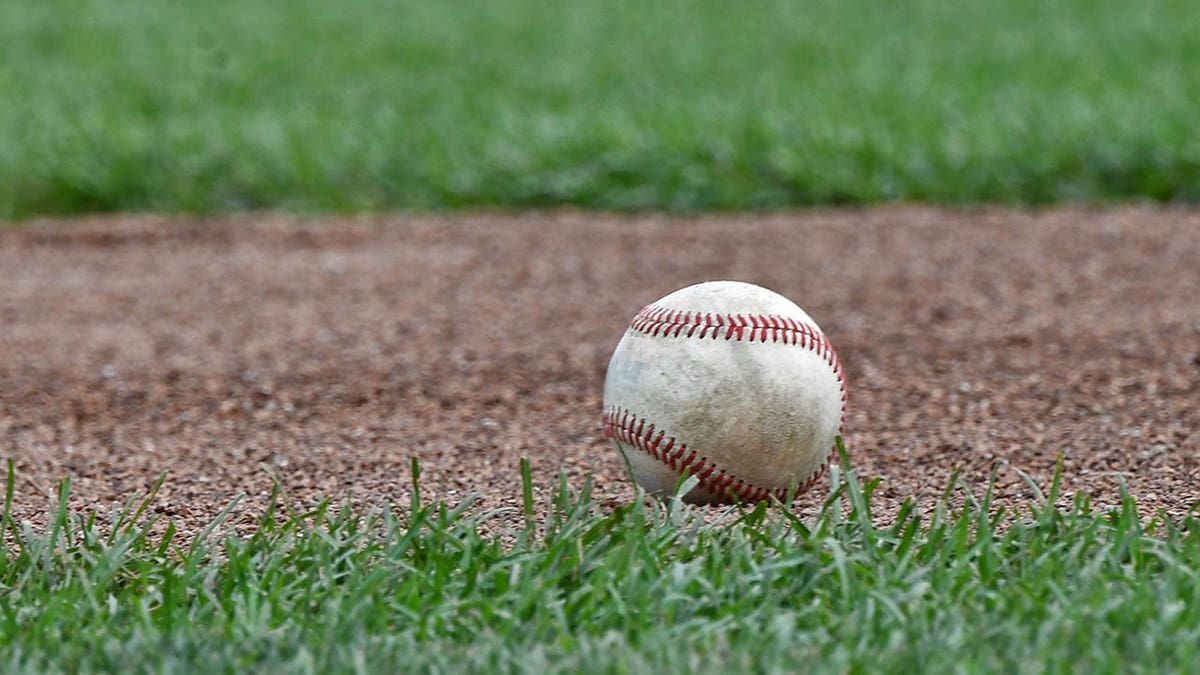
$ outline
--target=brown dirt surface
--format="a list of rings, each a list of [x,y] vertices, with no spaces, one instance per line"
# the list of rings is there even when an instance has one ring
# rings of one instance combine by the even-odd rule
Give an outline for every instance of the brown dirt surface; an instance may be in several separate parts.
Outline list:
[[[349,497],[355,505],[407,504],[412,456],[421,460],[423,496],[455,502],[477,492],[485,508],[520,504],[519,460],[529,458],[543,503],[561,469],[576,488],[591,474],[602,505],[628,502],[635,494],[598,427],[606,360],[636,311],[670,291],[703,280],[740,278],[790,296],[818,321],[838,350],[850,383],[847,443],[857,472],[882,479],[875,504],[884,519],[909,495],[928,506],[959,470],[964,484],[981,491],[995,468],[997,497],[1018,505],[1033,494],[1015,468],[1046,486],[1061,455],[1065,488],[1113,504],[1123,479],[1146,513],[1184,514],[1200,493],[1200,211],[1182,208],[942,209],[898,206],[869,210],[823,210],[767,215],[680,217],[560,213],[310,220],[268,215],[211,221],[150,217],[35,223],[0,229],[0,453],[16,463],[15,515],[42,524],[60,479],[70,477],[73,509],[107,511],[167,475],[153,508],[192,532],[243,492],[233,523],[249,527],[263,510],[276,478],[295,502]],[[809,512],[829,492],[825,483],[800,505]]]

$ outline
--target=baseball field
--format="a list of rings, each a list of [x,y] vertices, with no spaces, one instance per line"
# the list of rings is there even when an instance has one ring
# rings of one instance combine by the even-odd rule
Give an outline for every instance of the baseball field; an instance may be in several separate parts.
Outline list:
[[[424,3],[379,0],[177,3],[14,0],[0,9],[0,351],[0,668],[5,672],[1031,672],[1200,672],[1200,160],[1200,8],[1189,2],[746,2],[494,2]],[[801,304],[836,348],[848,383],[845,427],[829,474],[793,502],[700,507],[640,493],[599,424],[607,363],[632,318],[643,306],[687,284],[714,279],[749,280]]]

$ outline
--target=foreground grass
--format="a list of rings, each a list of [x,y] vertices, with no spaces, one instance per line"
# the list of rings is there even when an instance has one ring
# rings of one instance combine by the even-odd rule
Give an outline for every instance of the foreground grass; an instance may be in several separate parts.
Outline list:
[[[1200,199],[1200,136],[1194,133],[1200,77],[1200,7],[1191,0],[1138,3],[1092,0],[874,3],[863,0],[752,0],[732,11],[718,0],[649,3],[621,0],[417,2],[413,0],[144,2],[121,0],[9,0],[0,9],[0,218],[113,210],[218,211],[257,208],[313,210],[571,205],[626,209],[734,209],[880,200],[1027,201],[1121,198]]]
[[[734,514],[722,525],[701,525],[694,510],[679,504],[632,504],[599,514],[586,489],[576,495],[560,484],[554,513],[542,531],[530,526],[505,543],[479,533],[480,518],[440,505],[356,515],[322,505],[306,513],[268,512],[254,536],[177,547],[170,536],[150,537],[136,509],[102,529],[100,519],[69,514],[64,506],[49,527],[38,529],[3,520],[12,540],[0,558],[0,666],[6,672],[79,671],[266,672],[598,672],[794,672],[798,666],[818,672],[1107,672],[1195,670],[1200,642],[1200,539],[1195,522],[1140,524],[1131,500],[1114,512],[1092,513],[1083,501],[1067,512],[1044,505],[1003,528],[985,501],[923,521],[907,509],[887,528],[872,526],[867,506],[873,483],[862,484],[850,473],[818,516],[802,520],[785,511],[758,508]]]

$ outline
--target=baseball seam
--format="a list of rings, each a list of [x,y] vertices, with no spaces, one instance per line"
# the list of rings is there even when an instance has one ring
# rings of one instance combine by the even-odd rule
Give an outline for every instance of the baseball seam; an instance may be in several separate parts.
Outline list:
[[[636,315],[630,325],[630,330],[655,337],[772,342],[795,345],[818,354],[832,369],[837,379],[841,397],[841,417],[838,434],[843,434],[846,420],[847,389],[840,361],[832,345],[820,330],[802,321],[775,315],[721,314],[676,310],[650,305]],[[827,470],[836,452],[836,441],[820,467],[796,486],[772,490],[751,484],[687,449],[687,445],[630,411],[613,406],[602,413],[602,424],[605,437],[630,444],[676,471],[686,472],[696,476],[704,488],[714,495],[734,495],[743,502],[757,502],[773,496],[783,501],[810,488]]]
[[[673,470],[686,472],[697,477],[700,485],[712,494],[720,496],[735,495],[742,503],[752,503],[768,499],[773,496],[783,502],[807,490],[826,473],[833,453],[806,479],[793,487],[772,490],[754,485],[720,468],[716,464],[688,449],[686,443],[679,443],[675,437],[668,437],[663,429],[656,432],[653,424],[629,411],[615,407],[604,412],[602,419],[606,438],[619,440],[641,450],[665,464]]]

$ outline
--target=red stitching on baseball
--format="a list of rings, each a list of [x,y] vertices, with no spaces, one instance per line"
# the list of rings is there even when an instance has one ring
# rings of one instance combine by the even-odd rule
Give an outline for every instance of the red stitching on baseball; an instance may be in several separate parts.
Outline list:
[[[632,320],[630,326],[632,330],[653,336],[669,335],[673,332],[675,337],[679,337],[684,329],[688,329],[686,337],[691,338],[695,329],[700,328],[699,337],[705,338],[707,326],[725,326],[725,339],[752,342],[766,342],[770,333],[771,341],[778,342],[782,331],[784,343],[800,346],[819,355],[833,369],[839,383],[844,417],[847,400],[846,384],[840,361],[834,348],[821,331],[814,326],[790,317],[782,317],[775,315],[717,315],[675,311],[651,305],[642,309]],[[721,331],[713,327],[711,337],[716,339]],[[844,422],[838,433],[844,432]],[[743,332],[748,323],[750,330]]]
[[[842,412],[838,434],[844,434],[846,419],[847,387],[841,364],[835,349],[820,330],[813,326],[793,318],[774,315],[713,314],[676,310],[651,305],[642,309],[631,321],[630,329],[654,337],[717,338],[724,334],[724,339],[751,342],[783,342],[817,353],[833,370],[840,388]],[[731,493],[744,502],[757,502],[774,496],[781,500],[788,499],[789,491],[781,489],[773,491],[754,486],[721,470],[711,479],[716,467],[705,458],[699,457],[683,443],[676,444],[676,438],[665,436],[665,430],[659,430],[656,438],[650,437],[654,429],[652,424],[650,434],[643,434],[644,420],[628,410],[614,408],[602,414],[605,438],[616,438],[644,451],[664,463],[673,470],[686,471],[699,477],[702,487],[715,494]],[[805,491],[825,474],[836,452],[836,442],[822,465],[796,489],[795,495]],[[659,449],[665,438],[666,445]]]
[[[679,443],[675,454],[668,456],[665,451],[660,456],[655,450],[658,443],[662,442],[665,431],[659,431],[656,436],[653,432],[653,425],[648,425],[651,431],[643,433],[647,422],[630,411],[614,407],[602,413],[602,424],[605,437],[626,443],[665,463],[674,470],[685,471],[699,479],[701,486],[714,495],[734,495],[742,503],[753,503],[774,497],[784,501],[809,489],[826,473],[834,453],[830,452],[820,467],[793,491],[783,488],[772,490],[754,486],[716,466],[706,458],[698,457],[694,451],[688,451],[685,443]],[[689,453],[687,459],[677,466],[675,460],[685,452]],[[676,444],[675,437],[667,437],[667,448]]]

